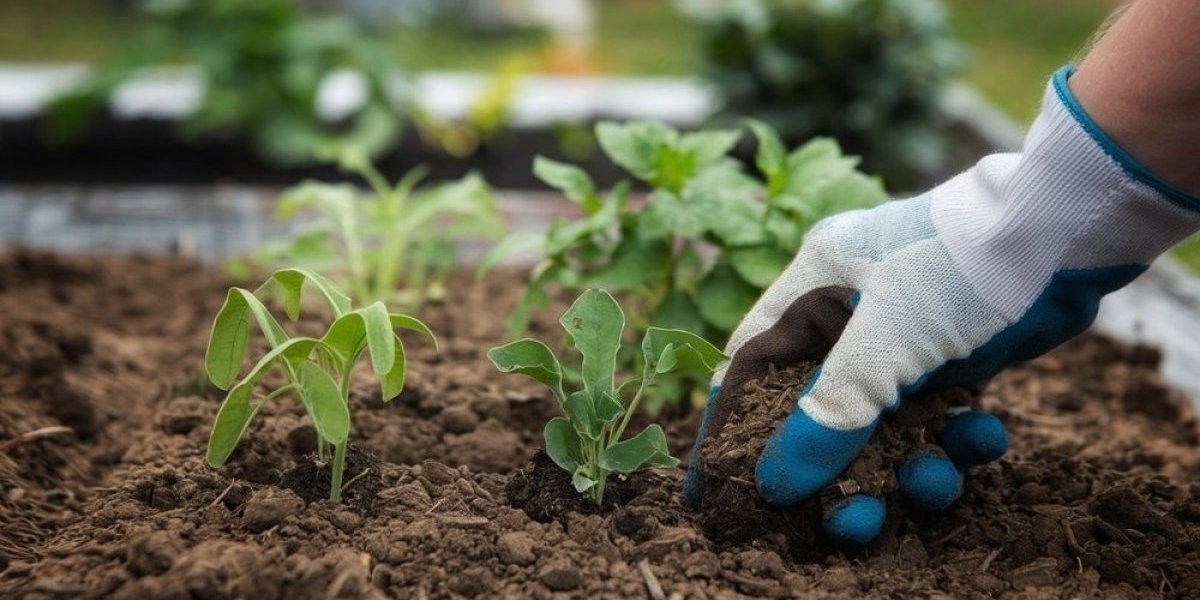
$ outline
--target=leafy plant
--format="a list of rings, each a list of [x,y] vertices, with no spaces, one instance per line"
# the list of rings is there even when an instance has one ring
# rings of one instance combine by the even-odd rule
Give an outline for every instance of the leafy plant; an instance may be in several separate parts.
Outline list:
[[[317,218],[303,226],[289,239],[260,248],[260,259],[267,265],[302,265],[337,273],[357,298],[398,303],[412,310],[420,307],[428,298],[439,299],[444,292],[444,279],[456,266],[456,241],[466,238],[487,238],[497,235],[503,226],[494,194],[480,176],[472,174],[458,181],[416,190],[426,171],[414,170],[392,186],[362,153],[342,153],[341,167],[360,176],[368,183],[370,192],[364,194],[356,185],[306,182],[285,191],[277,209],[280,219],[292,219],[305,210],[316,212]]]
[[[536,175],[580,207],[581,218],[556,222],[543,234],[514,235],[502,241],[480,264],[484,271],[509,252],[533,249],[543,256],[509,322],[513,336],[523,328],[532,309],[545,303],[549,287],[579,288],[602,287],[627,296],[633,330],[640,335],[651,325],[697,332],[720,347],[764,289],[782,272],[799,248],[809,227],[820,219],[839,212],[876,205],[886,199],[880,183],[856,171],[857,159],[843,155],[834,141],[818,138],[789,153],[771,128],[759,122],[749,123],[758,141],[756,162],[759,178],[749,174],[729,155],[743,134],[737,130],[711,130],[683,134],[659,122],[603,123],[596,126],[597,140],[612,161],[652,188],[642,207],[630,203],[630,185],[624,182],[602,195],[586,172],[574,166],[538,157],[533,166]],[[637,356],[626,354],[623,363],[636,369]],[[652,413],[659,404],[649,403]]]
[[[489,350],[488,357],[501,372],[522,374],[546,384],[551,390],[563,415],[548,421],[543,432],[546,452],[557,465],[572,474],[574,488],[598,504],[602,503],[607,478],[614,473],[630,473],[647,467],[674,467],[679,461],[670,456],[664,432],[658,424],[651,424],[635,436],[621,440],[646,391],[658,376],[682,369],[711,372],[725,356],[701,337],[685,331],[650,327],[641,341],[641,351],[644,357],[641,377],[615,386],[614,377],[625,320],[621,308],[607,291],[587,289],[559,319],[569,341],[582,355],[581,388],[568,394],[564,387],[563,367],[550,349],[540,341],[525,338]],[[636,385],[636,391],[628,401],[623,399]]]
[[[377,154],[395,143],[403,122],[388,84],[397,64],[367,30],[343,15],[317,16],[306,14],[295,0],[150,0],[143,5],[148,22],[80,87],[57,99],[51,107],[52,129],[60,138],[79,135],[90,117],[121,83],[145,68],[183,63],[197,70],[204,87],[199,107],[183,126],[184,133],[191,135],[214,131],[237,130],[249,133],[263,157],[286,164],[312,161],[314,151],[327,146],[353,145]],[[321,88],[328,77],[341,69],[361,76],[363,101],[351,114],[324,116],[318,106]]]
[[[894,183],[912,184],[915,175],[945,167],[951,146],[939,110],[944,87],[955,77],[963,61],[963,50],[950,36],[940,0],[719,0],[715,2],[691,1],[701,29],[704,70],[724,98],[723,114],[733,117],[747,115],[762,119],[780,130],[785,140],[795,142],[817,136],[832,136],[854,153],[862,155],[866,166]]]
[[[225,464],[262,405],[289,394],[301,401],[316,431],[319,458],[323,463],[332,459],[330,500],[340,500],[345,459],[350,428],[349,397],[354,366],[364,352],[368,353],[374,373],[379,377],[382,398],[386,403],[400,394],[405,383],[405,348],[395,328],[418,331],[437,343],[427,325],[412,316],[389,312],[383,303],[376,302],[359,309],[351,308],[351,300],[320,274],[302,269],[286,269],[277,271],[255,292],[237,287],[231,288],[214,321],[205,357],[206,372],[214,385],[228,392],[214,420],[206,455],[207,463],[218,468]],[[287,335],[260,298],[274,289],[280,294],[288,317],[293,321],[299,318],[303,288],[306,282],[316,289],[330,309],[333,320],[321,338]],[[239,379],[240,368],[248,353],[250,324],[253,319],[270,349]],[[259,384],[273,368],[282,372],[286,383],[265,394],[258,393]]]

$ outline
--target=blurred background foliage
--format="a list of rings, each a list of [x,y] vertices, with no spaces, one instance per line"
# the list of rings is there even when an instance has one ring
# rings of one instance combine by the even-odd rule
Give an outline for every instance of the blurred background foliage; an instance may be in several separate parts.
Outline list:
[[[1046,76],[1056,67],[1073,59],[1118,2],[1114,0],[944,0],[951,33],[968,46],[970,59],[961,75],[1017,120],[1028,121],[1034,116]],[[138,17],[128,10],[131,0],[0,0],[0,62],[97,61],[139,26]],[[701,69],[700,34],[696,25],[677,10],[672,0],[595,0],[595,42],[592,69],[610,73],[688,75]],[[382,33],[396,61],[408,70],[491,70],[499,59],[514,52],[544,51],[547,35],[533,30],[479,32],[460,20],[437,18],[426,19],[418,17],[393,20]],[[442,0],[442,4],[453,4],[462,0]]]

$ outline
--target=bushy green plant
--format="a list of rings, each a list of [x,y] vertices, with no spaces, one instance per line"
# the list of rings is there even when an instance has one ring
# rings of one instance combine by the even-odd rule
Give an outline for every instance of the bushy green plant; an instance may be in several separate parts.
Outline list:
[[[821,218],[844,211],[876,205],[886,199],[880,183],[856,170],[857,159],[843,155],[833,140],[815,139],[789,153],[774,132],[763,123],[750,122],[758,141],[757,177],[728,155],[742,136],[741,130],[712,130],[684,134],[658,122],[635,122],[626,124],[602,123],[595,128],[598,141],[612,161],[652,188],[642,207],[630,202],[630,184],[621,182],[606,194],[599,193],[589,175],[577,167],[538,157],[533,170],[543,181],[560,190],[583,211],[580,218],[555,222],[544,234],[515,235],[501,242],[480,266],[485,270],[504,255],[521,250],[537,250],[545,258],[534,268],[531,279],[509,322],[512,335],[524,328],[530,311],[546,302],[548,289],[601,287],[626,295],[634,333],[641,334],[651,325],[696,332],[720,347],[763,290],[779,275],[798,250],[809,227]],[[635,367],[637,356],[626,356],[627,366]]]
[[[725,115],[752,116],[774,125],[790,143],[821,135],[835,138],[849,151],[862,156],[868,169],[884,175],[891,184],[911,182],[915,173],[932,171],[945,163],[950,144],[939,116],[940,98],[947,83],[956,75],[965,55],[959,45],[950,38],[940,0],[719,0],[695,11],[701,25],[705,73],[723,94]]]
[[[506,373],[520,373],[546,384],[552,391],[562,414],[546,423],[543,433],[545,451],[556,464],[571,474],[574,488],[597,504],[602,504],[607,478],[614,473],[629,473],[652,467],[674,467],[679,461],[670,455],[664,432],[658,424],[651,424],[636,435],[623,440],[623,435],[645,394],[658,376],[682,369],[709,373],[726,357],[701,337],[685,331],[651,327],[647,329],[641,343],[643,369],[640,377],[616,385],[614,376],[625,323],[624,315],[619,305],[607,291],[587,289],[559,319],[570,344],[582,354],[581,389],[568,394],[564,386],[563,366],[551,350],[542,342],[526,338],[489,350],[488,357],[499,370]]]
[[[146,67],[182,64],[197,68],[205,89],[199,107],[184,124],[183,133],[194,134],[218,130],[236,130],[248,133],[263,157],[285,164],[311,161],[316,150],[333,145],[355,145],[375,154],[394,144],[403,123],[389,88],[389,78],[397,64],[367,30],[343,15],[321,16],[306,14],[295,0],[150,0],[144,4],[146,26],[128,41],[79,88],[57,99],[51,107],[53,130],[63,137],[78,135],[93,112],[104,103],[119,84]],[[362,76],[364,99],[356,111],[331,123],[318,114],[318,93],[327,76],[343,68]]]
[[[215,418],[205,456],[209,465],[219,468],[226,463],[258,411],[266,403],[290,394],[301,401],[316,431],[319,456],[322,461],[332,460],[330,500],[341,500],[343,472],[350,428],[349,399],[354,365],[365,351],[369,356],[373,370],[380,380],[382,400],[386,402],[401,394],[405,379],[405,350],[395,328],[412,329],[434,339],[426,324],[411,316],[389,312],[383,303],[378,302],[353,310],[350,299],[319,273],[298,269],[277,270],[256,292],[236,287],[230,289],[225,302],[214,321],[205,357],[206,372],[214,385],[228,392]],[[320,338],[288,336],[261,299],[273,289],[280,293],[289,319],[299,319],[302,290],[306,282],[316,288],[334,317],[326,332]],[[252,319],[266,340],[270,350],[239,378],[242,364],[246,357]],[[286,383],[265,394],[258,393],[259,384],[271,369],[282,370]]]
[[[414,170],[392,186],[362,153],[342,153],[341,167],[360,176],[370,185],[367,193],[350,183],[333,184],[309,181],[285,191],[278,206],[278,216],[286,221],[310,212],[316,215],[288,239],[261,247],[258,258],[267,265],[300,265],[328,272],[349,287],[358,299],[396,303],[413,311],[429,299],[439,299],[444,292],[444,279],[456,266],[456,243],[462,239],[496,237],[503,229],[496,198],[484,180],[474,173],[458,181],[416,189],[426,171]]]

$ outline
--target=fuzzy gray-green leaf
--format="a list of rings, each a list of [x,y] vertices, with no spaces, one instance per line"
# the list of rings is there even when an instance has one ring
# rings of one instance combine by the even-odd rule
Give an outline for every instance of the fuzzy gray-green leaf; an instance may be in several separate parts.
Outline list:
[[[602,452],[599,463],[601,468],[612,472],[623,473],[630,473],[643,468],[656,467],[675,467],[680,461],[670,456],[663,430],[656,424],[652,424],[632,438],[617,443],[607,448]]]

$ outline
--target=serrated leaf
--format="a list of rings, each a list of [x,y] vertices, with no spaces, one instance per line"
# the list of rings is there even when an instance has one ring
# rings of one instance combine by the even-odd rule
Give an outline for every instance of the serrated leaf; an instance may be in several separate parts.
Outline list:
[[[675,467],[680,461],[670,456],[663,429],[656,424],[652,424],[632,438],[617,443],[605,449],[601,454],[599,464],[602,469],[618,473],[630,473],[647,467]]]
[[[543,438],[547,454],[558,466],[569,472],[573,473],[583,461],[580,439],[569,421],[564,417],[553,417],[545,426],[543,432]]]
[[[533,167],[533,172],[541,181],[563,192],[568,199],[582,207],[586,214],[592,214],[601,206],[596,198],[595,186],[589,175],[579,167],[552,160],[538,155],[534,160]]]
[[[607,122],[598,123],[595,130],[597,141],[612,161],[640,179],[648,181],[657,175],[659,150],[664,146],[673,146],[678,140],[678,133],[672,128],[660,122],[648,121],[638,121],[622,124]]]
[[[758,170],[766,176],[769,184],[768,196],[774,196],[779,190],[775,189],[777,185],[781,187],[786,180],[787,158],[787,152],[778,134],[767,123],[754,119],[746,119],[746,123],[757,139],[756,164]]]
[[[730,264],[745,281],[759,288],[764,289],[771,285],[787,267],[793,258],[791,254],[786,253],[771,245],[759,245],[733,248],[729,252]]]
[[[708,130],[689,133],[681,136],[678,143],[679,151],[689,154],[693,157],[694,169],[698,171],[723,159],[735,147],[744,133],[738,130]]]
[[[624,324],[624,313],[610,294],[603,290],[585,290],[560,319],[560,323],[583,356],[582,373],[585,389],[595,397],[613,391],[613,377]]]
[[[498,370],[504,373],[520,373],[545,384],[552,390],[560,402],[566,401],[562,388],[562,368],[557,358],[549,348],[540,341],[526,338],[490,349],[487,353],[487,357]]]
[[[338,385],[329,374],[311,362],[306,361],[300,363],[297,370],[297,386],[302,400],[317,432],[322,438],[331,444],[340,444],[348,438],[350,426],[350,417],[347,405],[341,396]]]

